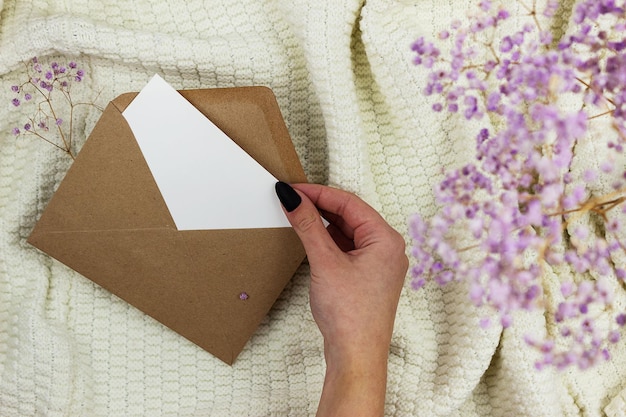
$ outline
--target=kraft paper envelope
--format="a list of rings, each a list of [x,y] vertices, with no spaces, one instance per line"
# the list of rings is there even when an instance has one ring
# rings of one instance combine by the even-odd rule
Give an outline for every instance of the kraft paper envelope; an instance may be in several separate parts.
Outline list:
[[[111,101],[30,235],[28,242],[111,292],[227,363],[232,364],[273,304],[304,258],[306,253],[292,228],[267,228],[212,230],[178,230],[162,197],[130,128],[122,113],[138,93],[126,93]],[[305,182],[306,178],[271,90],[263,86],[179,91],[182,95],[276,178],[286,182]],[[242,292],[249,296],[244,301],[240,297]]]

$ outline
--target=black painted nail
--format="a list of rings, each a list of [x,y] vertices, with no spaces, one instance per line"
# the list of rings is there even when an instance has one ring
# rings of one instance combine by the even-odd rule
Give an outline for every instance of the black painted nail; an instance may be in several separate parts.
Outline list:
[[[275,184],[276,193],[281,203],[287,212],[291,212],[297,208],[300,204],[302,200],[298,193],[288,184],[280,181]]]

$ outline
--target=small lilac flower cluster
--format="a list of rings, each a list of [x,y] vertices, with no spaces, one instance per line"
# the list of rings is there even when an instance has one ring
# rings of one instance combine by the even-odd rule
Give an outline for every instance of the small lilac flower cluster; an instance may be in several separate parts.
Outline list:
[[[36,113],[21,126],[11,128],[14,136],[33,135],[58,148],[74,159],[72,148],[72,136],[71,125],[75,106],[88,103],[77,103],[72,101],[71,92],[72,84],[82,82],[85,75],[84,70],[78,67],[78,63],[71,61],[66,65],[53,62],[46,64],[41,63],[36,56],[29,63],[25,64],[28,79],[21,84],[11,86],[11,91],[15,93],[15,97],[10,102],[16,108],[31,102],[36,103]],[[61,97],[69,107],[69,120],[70,125],[67,132],[62,129],[64,121],[59,112],[57,97]],[[59,139],[55,140],[49,136],[51,127],[59,134]]]
[[[601,277],[595,281],[583,281],[577,286],[570,282],[562,283],[561,291],[566,300],[559,304],[554,316],[555,321],[560,324],[560,337],[575,340],[569,350],[557,350],[554,339],[539,341],[527,335],[526,342],[544,354],[541,359],[534,364],[538,370],[548,366],[554,366],[558,369],[563,369],[575,363],[580,369],[586,369],[594,365],[599,359],[610,360],[610,354],[606,346],[607,342],[613,344],[618,343],[621,339],[620,329],[626,325],[626,312],[617,312],[606,330],[595,324],[590,314],[590,310],[594,305],[609,306],[613,303],[614,296],[606,277]]]
[[[450,31],[440,32],[439,40],[451,43],[449,58],[433,43],[420,37],[413,45],[416,65],[427,68],[429,73],[424,91],[426,95],[439,97],[432,109],[436,112],[460,113],[467,119],[481,119],[488,114],[494,128],[482,128],[476,135],[476,162],[447,172],[445,178],[435,189],[435,198],[442,208],[429,220],[415,213],[409,225],[414,244],[412,252],[417,264],[412,269],[414,288],[420,288],[431,278],[441,285],[455,281],[468,281],[471,301],[477,306],[489,305],[497,311],[503,328],[512,325],[513,311],[545,308],[542,278],[546,267],[568,264],[578,280],[563,285],[561,291],[565,301],[559,304],[553,317],[561,332],[542,341],[526,340],[543,355],[536,367],[554,366],[560,369],[574,364],[583,370],[609,357],[608,345],[620,340],[620,329],[625,326],[626,314],[613,308],[614,298],[608,288],[608,277],[624,284],[626,268],[613,261],[626,253],[626,243],[619,239],[624,230],[618,215],[626,212],[626,172],[608,159],[598,172],[589,169],[578,179],[572,173],[576,147],[589,133],[589,126],[594,119],[609,118],[615,132],[606,144],[617,158],[623,154],[626,131],[626,5],[617,5],[615,0],[584,0],[574,9],[577,32],[557,41],[541,25],[539,12],[533,8],[528,10],[528,23],[516,32],[503,29],[511,13],[487,0],[481,0],[476,15],[470,17],[467,24],[452,22]],[[604,195],[594,195],[588,187],[602,177],[611,177],[612,190]],[[611,326],[595,326],[591,310],[612,315]],[[562,105],[562,97],[580,97],[578,109]],[[558,1],[548,1],[544,16],[551,17],[558,7]],[[576,222],[582,218],[603,226],[592,230]],[[461,229],[469,242],[461,244],[459,238]],[[602,19],[607,30],[599,30],[598,19]]]

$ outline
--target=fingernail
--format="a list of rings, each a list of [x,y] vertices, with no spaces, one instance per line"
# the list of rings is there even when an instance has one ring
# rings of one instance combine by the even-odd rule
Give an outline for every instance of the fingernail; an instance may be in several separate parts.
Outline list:
[[[276,193],[281,203],[287,212],[291,212],[297,208],[300,204],[302,200],[300,196],[289,184],[280,181],[275,184]]]

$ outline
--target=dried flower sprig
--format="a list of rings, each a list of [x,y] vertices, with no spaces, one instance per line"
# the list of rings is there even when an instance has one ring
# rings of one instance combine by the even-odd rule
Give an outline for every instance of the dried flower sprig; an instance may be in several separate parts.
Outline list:
[[[442,285],[455,281],[468,281],[472,303],[494,307],[504,328],[512,325],[514,311],[547,308],[544,278],[548,266],[571,271],[571,278],[561,284],[559,302],[551,320],[560,330],[542,340],[528,336],[525,341],[542,355],[535,367],[555,366],[560,369],[574,364],[582,370],[610,357],[607,345],[619,342],[626,322],[626,313],[615,305],[615,292],[625,290],[626,266],[618,260],[625,259],[626,172],[623,165],[626,128],[626,5],[615,0],[584,0],[574,10],[576,32],[558,41],[541,25],[535,1],[531,7],[519,2],[528,12],[528,23],[518,30],[503,29],[510,14],[503,6],[495,7],[491,1],[483,0],[465,25],[457,21],[439,35],[440,40],[451,44],[449,58],[432,42],[419,38],[414,44],[415,64],[430,70],[424,93],[440,98],[431,107],[436,112],[461,113],[467,120],[488,117],[493,128],[482,128],[476,135],[476,162],[447,172],[434,193],[442,208],[428,220],[417,214],[409,221],[416,265],[412,270],[414,288],[421,288],[430,277]],[[605,141],[608,158],[595,170],[577,171],[576,151],[588,140]],[[600,140],[592,134],[592,124],[608,119],[611,127]],[[549,1],[543,14],[550,18],[558,8],[558,1]],[[610,184],[609,188],[598,193],[599,184]],[[579,106],[568,104],[577,97]]]
[[[43,63],[35,56],[30,62],[25,63],[27,80],[20,84],[11,86],[11,90],[15,93],[15,97],[11,100],[11,104],[16,107],[32,104],[36,109],[34,115],[27,120],[22,126],[11,128],[14,136],[34,136],[54,146],[75,159],[75,151],[73,147],[73,126],[76,107],[87,105],[103,110],[95,104],[95,100],[88,102],[75,102],[71,93],[73,85],[82,82],[86,74],[73,60],[66,65],[55,62]]]

